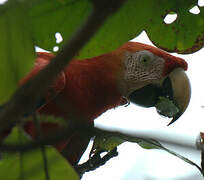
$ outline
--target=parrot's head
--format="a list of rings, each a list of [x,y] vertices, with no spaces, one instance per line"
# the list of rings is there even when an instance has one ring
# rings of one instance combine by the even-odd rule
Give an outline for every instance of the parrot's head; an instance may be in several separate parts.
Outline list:
[[[190,84],[189,80],[185,72],[187,69],[187,63],[182,59],[169,54],[162,50],[155,47],[135,42],[128,42],[120,48],[114,52],[121,59],[123,66],[123,75],[120,79],[119,83],[121,94],[131,102],[144,107],[156,107],[158,114],[171,118],[173,118],[169,124],[170,124],[177,120],[184,112],[189,104],[191,91]]]

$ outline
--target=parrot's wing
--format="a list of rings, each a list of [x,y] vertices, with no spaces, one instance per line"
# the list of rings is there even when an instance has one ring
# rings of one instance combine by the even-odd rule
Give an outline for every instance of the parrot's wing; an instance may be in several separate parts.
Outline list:
[[[49,102],[53,99],[64,89],[66,82],[66,80],[64,72],[61,72],[56,79],[52,84],[48,90],[49,91],[45,94],[47,95],[41,99],[38,104],[37,104],[35,109],[37,109],[43,106]],[[44,68],[49,64],[50,60],[54,58],[54,55],[50,53],[44,52],[38,52],[37,55],[37,57],[33,68],[29,74],[21,80],[19,84],[22,85],[33,78],[34,77]]]

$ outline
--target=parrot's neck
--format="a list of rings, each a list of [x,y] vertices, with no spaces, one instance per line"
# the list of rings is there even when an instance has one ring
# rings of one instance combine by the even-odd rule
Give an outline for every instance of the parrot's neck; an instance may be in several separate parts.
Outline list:
[[[68,97],[71,102],[74,106],[74,108],[78,109],[80,113],[82,113],[89,119],[94,119],[107,110],[112,108],[118,106],[121,102],[122,97],[118,90],[117,82],[121,73],[121,67],[120,61],[114,58],[114,56],[108,55],[103,55],[92,59],[88,59],[81,61],[73,60],[68,67],[65,72],[67,83],[66,88],[64,92],[67,92]]]

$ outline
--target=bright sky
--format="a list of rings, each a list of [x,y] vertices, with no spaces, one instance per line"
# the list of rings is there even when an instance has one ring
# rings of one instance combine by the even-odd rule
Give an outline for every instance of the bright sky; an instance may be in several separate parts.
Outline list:
[[[204,75],[204,52],[203,49],[196,53],[189,55],[176,55],[183,58],[189,63],[189,69],[187,73],[190,79],[192,88],[192,96],[190,104],[186,112],[174,124],[169,127],[165,127],[169,122],[169,120],[161,117],[157,114],[154,108],[146,109],[131,104],[127,107],[120,107],[105,113],[96,120],[96,125],[98,126],[121,127],[125,129],[138,130],[157,129],[158,131],[165,130],[171,130],[176,132],[174,133],[182,133],[192,137],[192,140],[202,129],[204,132],[204,108],[201,107],[204,106],[204,83],[203,79]],[[83,180],[96,180],[104,179],[119,180],[161,180],[192,180],[190,179],[198,180],[203,179],[196,168],[169,154],[160,150],[144,150],[137,145],[132,143],[124,143],[118,147],[119,156],[109,161],[103,166],[92,172],[87,173],[83,176]],[[199,152],[188,149],[184,149],[167,145],[183,155],[184,155],[198,164],[200,163],[200,156]],[[152,44],[144,33],[133,40],[148,44]],[[199,5],[204,6],[204,0],[199,0]],[[87,158],[87,154],[83,157],[82,161]],[[0,0],[0,4],[5,1],[7,0]],[[194,12],[198,12],[196,8]],[[168,17],[172,19],[176,17]]]

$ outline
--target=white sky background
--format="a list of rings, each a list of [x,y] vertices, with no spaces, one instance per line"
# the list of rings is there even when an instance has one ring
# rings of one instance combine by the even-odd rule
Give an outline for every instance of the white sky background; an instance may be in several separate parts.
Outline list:
[[[157,129],[159,131],[170,130],[175,132],[175,138],[178,138],[176,134],[180,133],[192,136],[191,141],[195,139],[195,137],[200,131],[204,131],[204,108],[200,107],[204,105],[204,52],[203,49],[191,55],[175,55],[183,58],[188,62],[189,68],[187,72],[189,78],[190,78],[192,90],[192,95],[190,104],[187,110],[174,124],[169,127],[165,126],[171,121],[169,119],[163,118],[157,114],[154,108],[145,109],[135,105],[131,104],[127,107],[119,107],[113,110],[110,110],[99,117],[96,121],[96,126],[119,127],[128,130],[135,130],[135,131],[143,129],[146,131],[153,129]],[[108,162],[103,166],[92,172],[87,173],[83,176],[82,180],[102,180],[106,179],[117,180],[172,180],[201,180],[202,177],[196,168],[165,152],[160,150],[147,150],[140,148],[137,144],[131,143],[124,143],[118,147],[119,155]],[[177,147],[174,147],[167,145],[171,149],[181,153],[198,164],[200,164],[200,152],[189,149]],[[134,40],[140,42],[152,45],[145,33],[143,33]],[[204,0],[199,0],[199,6],[204,5]],[[82,163],[87,157],[87,153],[81,160]],[[0,0],[0,4],[5,1],[7,0]]]

